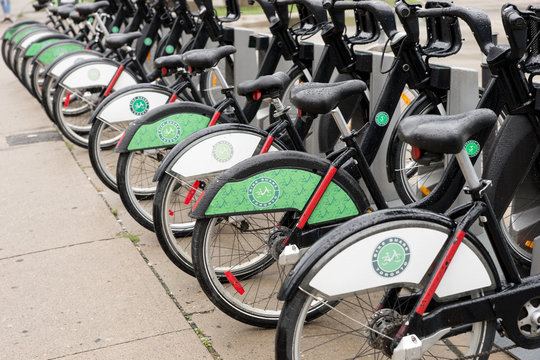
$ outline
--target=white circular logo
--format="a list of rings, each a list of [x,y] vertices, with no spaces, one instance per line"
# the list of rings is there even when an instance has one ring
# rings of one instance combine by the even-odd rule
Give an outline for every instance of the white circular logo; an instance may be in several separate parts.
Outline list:
[[[177,122],[170,120],[164,120],[159,126],[157,132],[159,138],[165,143],[169,144],[177,142],[181,135],[181,130],[180,126]]]

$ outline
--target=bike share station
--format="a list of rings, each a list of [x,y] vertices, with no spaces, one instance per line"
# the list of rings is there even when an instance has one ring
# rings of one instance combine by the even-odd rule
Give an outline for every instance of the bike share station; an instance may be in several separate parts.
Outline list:
[[[457,114],[475,109],[479,98],[479,74],[476,70],[452,66],[444,66],[431,64],[432,72],[432,81],[437,82],[437,86],[443,89],[447,89],[447,104],[446,111],[448,115]],[[228,74],[225,68],[225,77],[233,82],[235,88],[243,81],[254,79],[257,75],[258,67],[271,41],[271,35],[255,33],[250,29],[235,27],[226,29],[226,38],[237,50],[234,55],[234,68],[243,70]],[[381,69],[386,70],[393,65],[394,54],[363,50],[355,52],[357,56],[357,66],[361,66],[363,71],[370,72],[370,82],[368,92],[370,103],[370,117],[375,105],[373,100],[378,98],[383,89],[387,75],[381,73]],[[392,183],[388,181],[386,164],[388,144],[397,121],[388,121],[389,127],[379,150],[372,165],[371,169],[386,200],[390,207],[400,206],[402,203]],[[306,141],[306,150],[310,153],[323,155],[319,138],[313,134],[319,134],[320,122],[315,120]],[[324,44],[312,43],[304,43],[305,56],[311,56],[313,61],[313,69],[315,69],[324,50]],[[519,348],[510,350],[513,357],[523,360],[538,360],[539,356],[538,351]],[[268,115],[268,106],[262,106],[253,122],[256,127],[263,128],[268,124],[263,123]],[[500,347],[506,347],[513,344],[509,339],[497,336],[495,344]],[[487,238],[481,226],[475,225],[475,235],[482,240]],[[282,59],[276,71],[288,71],[290,63]],[[469,201],[469,197],[462,193],[451,207],[464,202]],[[402,113],[398,108],[394,113],[392,120],[397,120]],[[351,129],[358,129],[361,125],[351,121]],[[246,100],[241,96],[236,97],[242,106]],[[480,176],[480,162],[476,162],[475,168]],[[365,193],[369,198],[369,193],[361,183]],[[383,45],[385,40],[379,39],[379,45]],[[338,75],[335,70],[333,78]],[[490,74],[482,73],[483,77]],[[208,45],[215,46],[216,42]],[[489,244],[487,248],[491,251]]]

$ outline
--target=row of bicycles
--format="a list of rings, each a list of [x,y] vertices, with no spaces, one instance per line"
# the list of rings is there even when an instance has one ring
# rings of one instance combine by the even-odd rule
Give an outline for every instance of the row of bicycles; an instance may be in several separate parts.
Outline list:
[[[33,7],[47,13],[47,22],[22,21],[8,28],[2,38],[2,57],[70,143],[87,148],[92,165],[101,182],[119,194],[128,212],[144,227],[155,232],[163,251],[178,268],[196,277],[208,298],[227,315],[252,326],[277,327],[275,352],[278,359],[322,358],[425,359],[486,359],[494,352],[510,349],[493,346],[496,333],[511,339],[515,347],[540,348],[540,251],[533,246],[538,233],[540,131],[535,76],[540,73],[540,7],[503,4],[501,14],[508,45],[494,44],[490,20],[483,10],[456,6],[447,1],[427,1],[424,5],[398,0],[393,7],[382,1],[290,0],[255,0],[267,19],[272,37],[252,36],[249,43],[260,55],[257,78],[233,86],[235,75],[244,70],[235,66],[234,30],[222,25],[239,19],[240,9],[235,0],[226,1],[226,13],[219,18],[210,0],[197,0],[193,10],[183,1],[114,0],[52,6],[45,0],[38,0]],[[477,110],[448,116],[451,70],[431,63],[430,59],[456,56],[461,48],[463,23],[470,28],[492,74],[479,93]],[[385,35],[384,57],[392,59],[375,71],[373,53],[362,50]],[[386,151],[387,179],[376,178],[370,167],[380,151]],[[390,208],[380,183],[392,182],[404,206]],[[313,45],[304,40],[318,33],[325,47],[315,63]],[[387,74],[378,99],[370,90],[377,71]],[[319,154],[308,154],[305,139],[316,138]],[[462,192],[471,200],[451,207]],[[285,72],[276,72],[281,62],[291,67]],[[253,125],[264,115],[265,129]],[[474,164],[483,170],[479,179]]]

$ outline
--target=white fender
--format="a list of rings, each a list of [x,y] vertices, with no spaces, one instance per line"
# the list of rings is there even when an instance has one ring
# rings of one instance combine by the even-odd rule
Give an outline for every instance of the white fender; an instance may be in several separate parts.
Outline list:
[[[145,114],[149,111],[169,102],[170,95],[162,91],[158,91],[155,89],[139,89],[136,91],[132,91],[115,97],[103,107],[97,117],[102,120],[108,123],[113,123],[127,121],[132,121]]]
[[[62,86],[72,89],[83,87],[96,86],[107,86],[110,82],[118,69],[118,65],[106,62],[93,62],[82,65],[65,77],[61,85]],[[136,79],[127,71],[123,71],[119,77],[113,88],[115,90],[131,85],[133,85],[137,83]]]
[[[262,137],[258,134],[247,132],[224,130],[224,132],[213,133],[210,137],[206,138],[202,141],[198,140],[198,143],[192,146],[179,157],[171,168],[171,171],[187,179],[221,172],[244,160],[253,156],[254,152]],[[271,146],[269,151],[280,151],[275,146]]]
[[[49,71],[49,73],[57,78],[65,71],[72,66],[83,61],[101,58],[102,56],[96,54],[90,53],[85,54],[80,53],[76,54],[68,54],[64,55],[62,60],[55,64]]]
[[[36,34],[33,34],[27,38],[23,41],[18,44],[18,48],[19,47],[26,50],[30,45],[41,38],[53,33],[54,32],[40,32]]]
[[[342,251],[321,268],[309,282],[310,286],[324,294],[334,297],[361,291],[366,289],[394,284],[419,284],[425,275],[447,238],[447,234],[439,230],[429,229],[422,227],[411,227],[407,228],[399,228],[380,232],[355,243]],[[493,280],[480,259],[465,239],[460,246],[435,293],[438,298],[442,298],[492,286]],[[381,244],[388,243],[388,239],[402,239],[406,245],[405,265],[389,274],[379,268],[378,256],[383,252]]]

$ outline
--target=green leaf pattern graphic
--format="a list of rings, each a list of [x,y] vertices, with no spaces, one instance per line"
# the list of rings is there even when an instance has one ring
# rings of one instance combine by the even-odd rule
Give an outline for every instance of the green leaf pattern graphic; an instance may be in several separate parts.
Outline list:
[[[29,57],[37,55],[37,53],[43,49],[43,47],[52,43],[60,41],[60,39],[49,39],[44,41],[36,43],[31,44],[27,51],[26,51],[24,56],[28,56]]]
[[[333,182],[331,182],[308,220],[308,224],[313,224],[323,222],[339,219],[355,216],[360,213],[354,203],[347,193]]]
[[[274,210],[295,209],[300,211],[304,208],[321,180],[321,176],[307,171],[296,169],[275,169],[263,172],[241,181],[227,183],[219,190],[206,211],[206,215],[213,215]],[[330,183],[325,193],[320,200],[308,222],[313,224],[353,216],[359,213],[350,197],[334,183]],[[251,184],[256,180],[262,178],[272,178],[279,186],[279,198],[272,205],[263,208],[255,206],[249,199],[248,190]]]
[[[30,28],[22,31],[15,37],[13,41],[14,43],[18,43],[22,38],[33,30],[34,30],[34,28]]]
[[[320,180],[321,176],[306,171],[295,169],[275,169],[260,173],[247,179],[237,182],[230,182],[224,185],[215,196],[206,212],[207,215],[225,214],[226,213],[249,212],[262,210],[262,208],[256,206],[249,200],[248,189],[252,182],[260,178],[269,178],[274,180],[279,186],[279,197],[273,205],[264,208],[264,210],[293,209],[301,210],[305,205]]]
[[[58,57],[65,54],[73,51],[85,49],[82,45],[70,44],[61,44],[56,46],[53,46],[49,48],[41,54],[38,60],[43,64],[49,64],[53,61]]]
[[[199,114],[187,113],[182,114],[175,114],[171,115],[151,124],[143,125],[138,129],[128,145],[128,150],[138,150],[175,145],[183,139],[197,131],[206,128],[210,122],[210,118]],[[178,139],[173,143],[170,142],[166,143],[160,139],[158,133],[160,125],[167,121],[177,122],[181,130]]]

